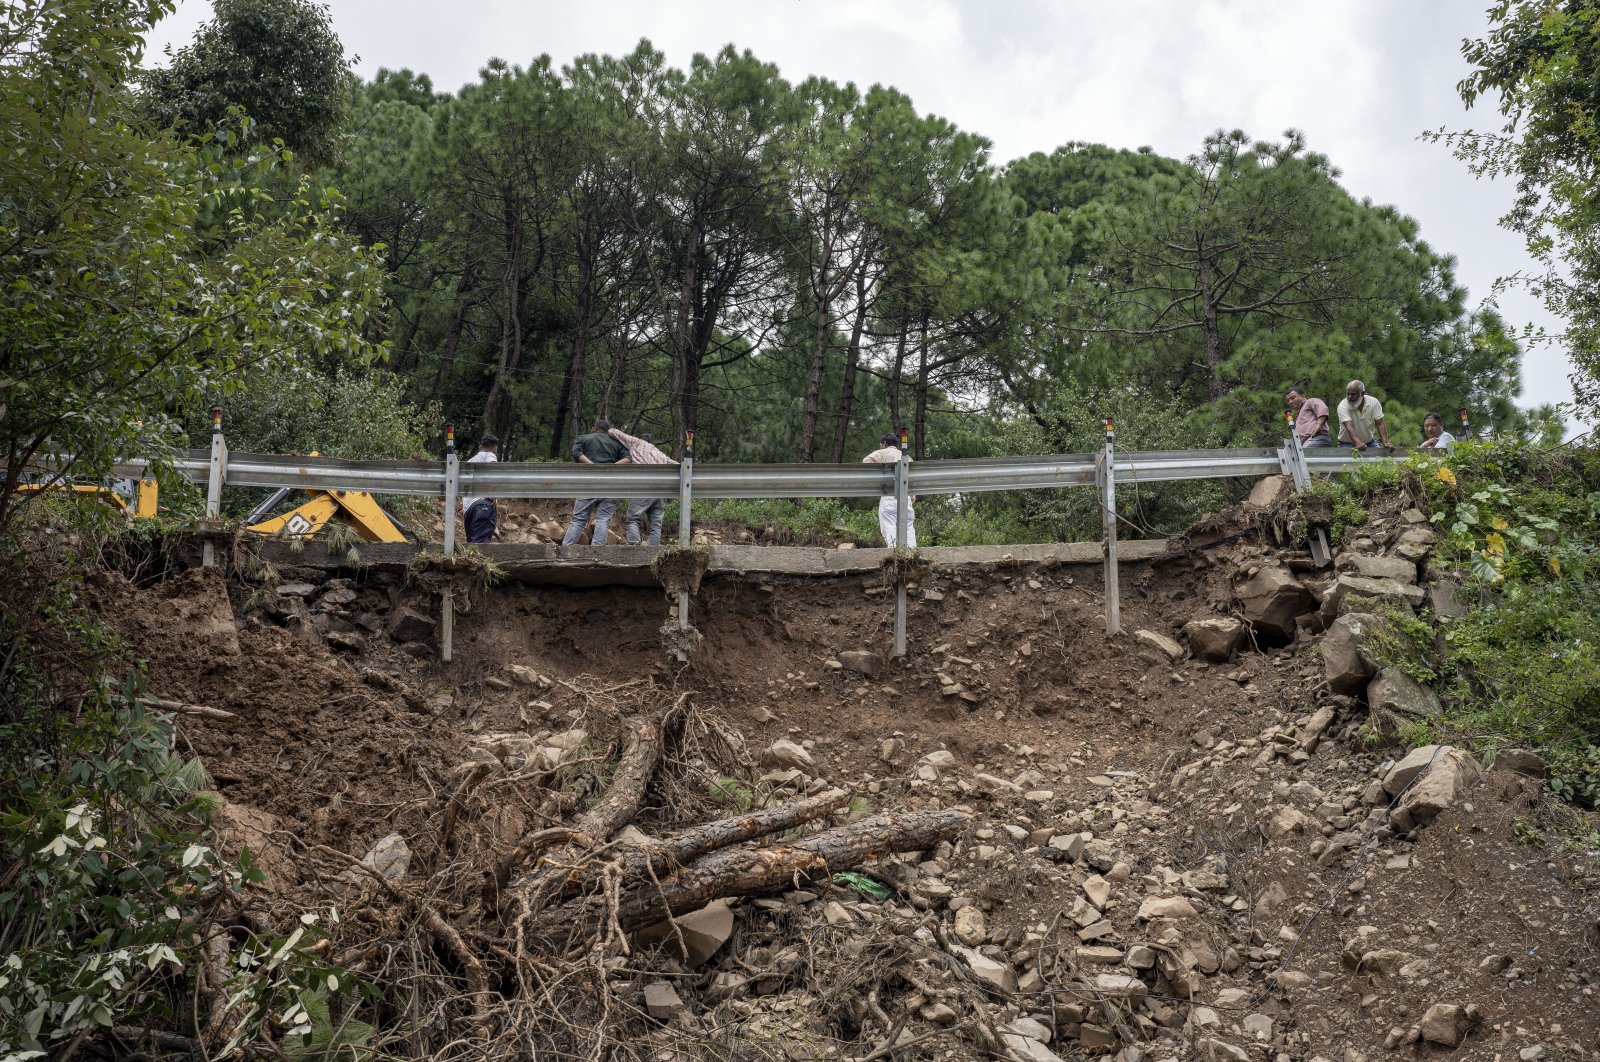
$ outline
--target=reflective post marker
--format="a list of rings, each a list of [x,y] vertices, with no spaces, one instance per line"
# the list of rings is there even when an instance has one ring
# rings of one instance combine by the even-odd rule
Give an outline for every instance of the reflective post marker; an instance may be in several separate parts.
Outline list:
[[[459,461],[456,447],[454,425],[447,424],[445,430],[445,471],[444,496],[445,518],[443,524],[443,552],[446,557],[453,557],[455,545],[455,512],[457,505],[459,486]]]
[[[900,457],[895,466],[896,521],[894,550],[897,555],[906,548],[909,520],[908,474],[909,468],[909,447],[908,430],[902,427],[899,432]],[[896,607],[894,625],[894,640],[892,656],[902,659],[907,653],[906,633],[907,589],[903,573],[897,564]]]
[[[1467,407],[1461,407],[1457,410],[1461,428],[1462,438],[1465,439],[1470,436],[1469,413]]]
[[[221,491],[225,481],[226,473],[227,450],[222,427],[222,410],[220,406],[212,408],[212,427],[211,448],[205,513],[207,520],[216,520],[220,515]],[[208,538],[202,548],[202,566],[215,566],[215,547]]]
[[[1105,441],[1101,469],[1105,564],[1106,629],[1108,636],[1120,632],[1120,608],[1114,473],[1114,420],[1108,416],[1105,421]]]
[[[447,423],[445,446],[445,487],[443,533],[443,553],[446,558],[453,557],[455,545],[455,525],[457,501],[459,489],[459,460],[456,447],[454,425]],[[448,663],[453,659],[453,588],[447,584],[441,594],[441,661]]]
[[[683,455],[680,465],[680,509],[678,547],[682,549],[690,547],[692,526],[691,517],[694,431],[687,431],[684,438]],[[688,628],[688,591],[681,588],[678,592],[677,611],[679,630]]]

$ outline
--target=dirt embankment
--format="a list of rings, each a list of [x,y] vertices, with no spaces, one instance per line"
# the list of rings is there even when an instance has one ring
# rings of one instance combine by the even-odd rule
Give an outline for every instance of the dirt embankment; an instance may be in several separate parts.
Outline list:
[[[380,989],[374,1043],[398,1054],[480,1057],[528,1052],[623,1058],[869,1058],[1374,1059],[1394,1053],[1513,1059],[1589,1057],[1600,1041],[1590,982],[1595,936],[1590,855],[1522,843],[1541,814],[1536,780],[1504,770],[1483,773],[1445,749],[1395,773],[1405,751],[1369,741],[1370,667],[1354,679],[1323,656],[1321,630],[1375,591],[1363,578],[1428,614],[1425,536],[1399,510],[1381,518],[1338,571],[1316,575],[1245,539],[1123,571],[1123,635],[1106,637],[1097,572],[1082,566],[932,573],[912,593],[909,660],[888,662],[892,592],[870,580],[707,582],[693,605],[705,641],[689,666],[669,665],[656,636],[669,606],[658,591],[500,588],[474,595],[456,623],[456,662],[435,660],[432,602],[394,577],[329,581],[316,571],[253,572],[254,582],[197,570],[144,590],[110,577],[97,588],[101,610],[127,637],[159,696],[236,712],[236,719],[181,718],[183,738],[207,764],[228,804],[218,823],[229,844],[248,844],[272,876],[261,904],[280,918],[334,898],[352,905],[331,954]],[[596,872],[579,893],[629,895],[613,837],[569,836],[571,823],[617,787],[643,720],[661,722],[661,753],[629,818],[648,843],[706,822],[846,789],[849,801],[808,829],[962,809],[973,816],[946,841],[869,860],[866,880],[811,873],[785,887],[735,896],[699,930],[533,937],[545,910],[584,910],[574,891],[533,887],[564,865]],[[409,857],[391,887],[368,884],[347,865],[398,833]],[[429,1023],[409,1023],[394,1007],[398,986],[425,974]],[[670,865],[653,885],[675,887]]]

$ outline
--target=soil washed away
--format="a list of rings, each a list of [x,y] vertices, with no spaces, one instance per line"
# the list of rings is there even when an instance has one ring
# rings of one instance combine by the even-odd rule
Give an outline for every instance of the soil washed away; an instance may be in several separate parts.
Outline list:
[[[1522,844],[1518,824],[1545,813],[1535,767],[1490,770],[1447,747],[1412,754],[1385,741],[1412,692],[1364,670],[1358,604],[1379,589],[1404,603],[1427,592],[1426,544],[1404,512],[1383,512],[1326,572],[1242,534],[1122,570],[1123,635],[1107,638],[1097,568],[1061,564],[928,570],[910,592],[909,659],[889,660],[893,591],[880,577],[706,579],[691,606],[703,643],[685,666],[665,657],[659,632],[672,604],[659,588],[562,589],[509,584],[457,594],[453,663],[438,662],[438,596],[390,571],[335,577],[311,567],[186,570],[147,587],[106,575],[93,592],[163,702],[230,711],[234,718],[179,714],[181,744],[203,760],[225,802],[213,819],[225,850],[248,848],[269,877],[239,911],[240,925],[290,927],[301,911],[340,907],[326,957],[372,990],[353,1015],[374,1028],[363,1049],[403,1058],[800,1059],[1172,1059],[1589,1058],[1596,1052],[1594,872],[1587,854]]]

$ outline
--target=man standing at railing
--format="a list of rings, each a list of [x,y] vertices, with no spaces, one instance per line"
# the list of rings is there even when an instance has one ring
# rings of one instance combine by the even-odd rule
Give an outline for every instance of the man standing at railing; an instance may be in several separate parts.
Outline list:
[[[1364,452],[1380,444],[1385,450],[1392,450],[1381,404],[1366,392],[1362,380],[1353,380],[1347,385],[1346,398],[1337,406],[1340,425],[1339,440],[1341,446],[1353,446],[1357,451]]]
[[[475,545],[492,541],[497,529],[497,509],[493,499],[485,497],[462,497],[459,501],[462,511],[467,541]],[[493,434],[485,433],[480,439],[477,452],[466,463],[488,463],[497,462],[499,440]]]
[[[625,537],[628,545],[639,545],[641,541],[641,523],[647,523],[648,531],[646,542],[649,546],[659,546],[664,512],[664,498],[632,498],[625,519]],[[650,435],[632,436],[612,426],[608,433],[626,448],[631,463],[638,465],[677,463],[654,445]]]
[[[1308,397],[1303,389],[1297,386],[1288,389],[1285,396],[1287,404],[1295,415],[1294,430],[1302,449],[1332,447],[1327,427],[1329,409],[1324,401],[1318,398]]]
[[[628,464],[630,460],[626,448],[609,434],[611,426],[607,418],[596,419],[592,432],[574,441],[571,454],[575,461],[587,465]],[[595,523],[591,544],[597,546],[606,545],[610,521],[615,509],[614,499],[590,497],[576,499],[571,520],[562,541],[563,547],[577,543],[592,515]]]
[[[896,497],[891,494],[881,497],[879,505],[879,515],[880,531],[887,546],[892,549],[897,548],[896,531],[898,509]],[[883,435],[880,440],[880,449],[873,451],[863,459],[864,463],[897,464],[902,456],[895,433],[890,432]],[[914,525],[914,511],[911,503],[913,499],[908,497],[906,519],[906,549],[917,549]]]

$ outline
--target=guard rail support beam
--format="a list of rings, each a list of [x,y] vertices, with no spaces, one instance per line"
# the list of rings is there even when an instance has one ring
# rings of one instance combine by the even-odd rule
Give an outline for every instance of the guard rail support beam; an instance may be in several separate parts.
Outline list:
[[[1121,631],[1119,573],[1117,555],[1114,422],[1110,417],[1105,419],[1105,444],[1100,467],[1100,483],[1102,495],[1105,562],[1104,583],[1105,589],[1106,629],[1107,635],[1115,635]]]
[[[205,513],[208,522],[220,518],[221,495],[226,476],[227,449],[223,432],[221,407],[212,407],[212,420],[211,448],[207,482],[207,497]],[[215,545],[208,536],[202,547],[202,565],[207,567],[216,566]]]

